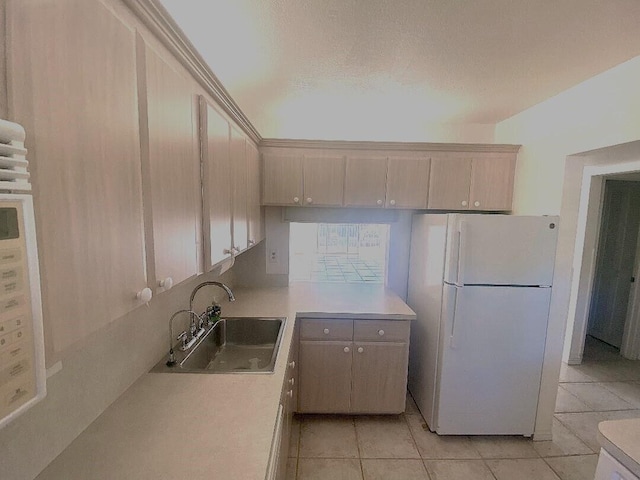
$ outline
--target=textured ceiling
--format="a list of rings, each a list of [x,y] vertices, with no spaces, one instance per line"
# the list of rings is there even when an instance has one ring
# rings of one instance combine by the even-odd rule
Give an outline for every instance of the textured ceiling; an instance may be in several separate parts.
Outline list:
[[[495,124],[580,82],[640,54],[640,0],[192,0],[160,0],[168,10],[263,137],[325,139],[430,141],[430,129],[442,124]]]

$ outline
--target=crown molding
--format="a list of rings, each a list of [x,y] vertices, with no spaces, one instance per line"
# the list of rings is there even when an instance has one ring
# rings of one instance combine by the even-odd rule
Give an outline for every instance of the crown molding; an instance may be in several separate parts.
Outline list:
[[[452,143],[406,142],[349,141],[311,140],[281,139],[263,138],[258,145],[262,147],[297,148],[318,149],[346,149],[350,150],[407,151],[452,152],[500,153],[517,153],[522,145],[502,144],[486,144]]]
[[[231,96],[181,29],[158,0],[122,0],[141,21],[176,57],[180,62],[208,92],[231,118],[254,142],[259,143],[262,137]]]

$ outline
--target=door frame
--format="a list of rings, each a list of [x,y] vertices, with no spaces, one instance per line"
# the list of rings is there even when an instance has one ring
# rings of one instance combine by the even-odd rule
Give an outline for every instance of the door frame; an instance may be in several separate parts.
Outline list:
[[[567,334],[570,346],[565,355],[565,361],[570,364],[580,364],[582,361],[588,324],[589,309],[594,285],[596,260],[598,251],[599,232],[601,227],[605,180],[611,175],[640,172],[640,161],[603,165],[585,166],[583,172],[573,262],[573,269],[567,327]],[[621,351],[622,356],[637,359],[640,354],[640,307],[635,300],[640,298],[639,282],[635,282],[630,293]],[[634,271],[638,272],[639,261],[636,257]]]

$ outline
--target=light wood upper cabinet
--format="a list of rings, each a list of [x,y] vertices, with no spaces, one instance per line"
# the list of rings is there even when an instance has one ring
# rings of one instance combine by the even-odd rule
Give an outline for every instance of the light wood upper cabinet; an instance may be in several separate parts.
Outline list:
[[[388,208],[410,208],[425,209],[427,206],[427,197],[429,184],[430,158],[408,158],[390,157],[388,160],[386,194],[386,201],[385,206]]]
[[[303,197],[303,187],[302,156],[288,156],[265,154],[263,157],[263,188],[262,205],[301,205]]]
[[[428,208],[433,209],[441,209],[464,210],[468,209],[469,199],[469,193],[471,178],[471,168],[472,160],[469,158],[431,158],[431,165],[428,198]]]
[[[230,126],[226,118],[207,102],[204,98],[200,97],[201,144],[203,196],[203,223],[205,268],[208,272],[218,263],[231,256],[232,242],[232,176],[230,156]]]
[[[248,195],[247,199],[248,205],[248,245],[250,247],[258,243],[264,238],[263,227],[263,216],[260,199],[260,157],[257,149],[251,141],[247,140],[246,146],[247,158],[247,181]]]
[[[194,98],[189,83],[153,49],[143,44],[144,65],[139,58],[139,67],[146,68],[146,82],[140,82],[140,107],[143,172],[147,180],[143,185],[147,216],[145,220],[152,225],[152,247],[157,287],[168,285],[169,279],[175,285],[198,273],[197,230],[197,202],[199,198],[199,161],[193,150],[195,130],[193,123],[193,106]]]
[[[469,209],[476,210],[507,211],[512,209],[512,200],[515,165],[515,157],[509,157],[501,158],[474,158],[472,166]]]
[[[385,203],[386,193],[387,157],[362,158],[358,157],[348,157],[346,165],[344,206],[362,206],[383,207]]]
[[[324,156],[305,156],[303,160],[303,204],[310,206],[341,206],[343,203],[344,181],[345,175],[345,159],[341,156],[332,157]]]
[[[138,100],[136,88],[136,33],[100,2],[75,1],[47,2],[45,9],[42,2],[11,2],[7,18],[9,35],[8,65],[12,119],[25,125],[32,177],[42,281],[43,308],[48,330],[48,347],[57,353],[141,304],[134,296],[146,286],[145,256],[143,228]]]
[[[507,211],[511,209],[511,204],[515,166],[515,154],[514,156],[465,158],[453,157],[432,159],[429,192],[428,209],[496,211]]]
[[[248,172],[247,168],[246,151],[246,142],[244,134],[232,126],[231,131],[231,157],[233,182],[233,244],[237,253],[247,249],[248,245],[247,199],[248,184],[247,179]]]

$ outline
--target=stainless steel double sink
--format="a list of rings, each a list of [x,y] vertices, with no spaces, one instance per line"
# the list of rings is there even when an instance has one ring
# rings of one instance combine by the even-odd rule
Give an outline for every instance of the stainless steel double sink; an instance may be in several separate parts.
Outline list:
[[[273,373],[276,359],[285,326],[285,317],[227,317],[220,320],[206,332],[192,348],[185,352],[176,351],[176,357],[177,363],[173,366],[166,366],[168,355],[155,365],[151,371],[157,373],[194,373],[217,374],[244,373]]]

